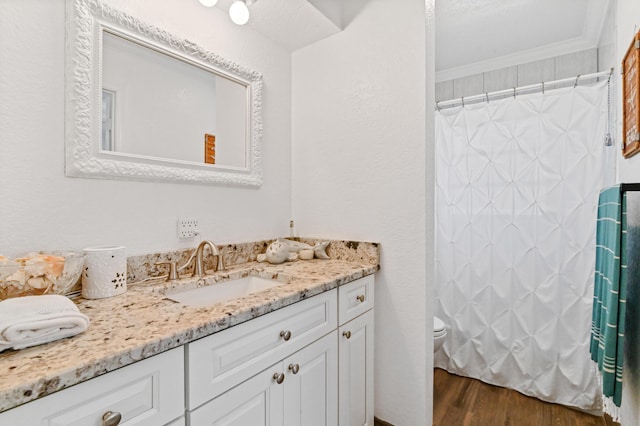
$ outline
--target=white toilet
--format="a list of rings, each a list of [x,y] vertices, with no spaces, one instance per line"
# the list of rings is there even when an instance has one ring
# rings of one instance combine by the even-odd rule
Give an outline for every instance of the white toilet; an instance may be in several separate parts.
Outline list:
[[[434,353],[438,351],[442,346],[445,340],[447,332],[446,330],[445,323],[441,319],[434,315],[433,321],[434,329]]]

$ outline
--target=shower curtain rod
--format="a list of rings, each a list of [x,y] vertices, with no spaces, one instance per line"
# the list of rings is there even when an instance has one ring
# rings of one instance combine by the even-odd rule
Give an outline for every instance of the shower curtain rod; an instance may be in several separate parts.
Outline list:
[[[434,108],[437,110],[470,104],[484,102],[489,102],[491,99],[496,100],[519,95],[536,93],[570,86],[572,83],[574,87],[582,83],[606,77],[610,79],[613,72],[613,67],[610,70],[601,72],[583,75],[579,75],[575,77],[540,83],[491,92],[487,92],[482,94],[443,101],[437,101]]]

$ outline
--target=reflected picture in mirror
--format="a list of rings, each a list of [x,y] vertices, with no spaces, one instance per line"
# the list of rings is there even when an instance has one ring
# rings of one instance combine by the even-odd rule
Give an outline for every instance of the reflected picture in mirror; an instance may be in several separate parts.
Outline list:
[[[103,36],[102,63],[102,146],[102,150],[159,158],[243,168],[247,166],[247,89],[244,85],[184,60],[179,59],[117,35],[104,31]],[[216,159],[215,164],[206,158],[207,135],[216,137]]]

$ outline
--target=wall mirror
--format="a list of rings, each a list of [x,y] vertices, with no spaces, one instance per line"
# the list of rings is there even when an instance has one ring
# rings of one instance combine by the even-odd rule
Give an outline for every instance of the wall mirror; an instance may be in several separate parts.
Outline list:
[[[95,0],[75,0],[67,2],[66,172],[68,176],[259,186],[262,182],[260,154],[262,132],[261,109],[262,76],[256,72],[227,60],[188,41],[179,38]]]

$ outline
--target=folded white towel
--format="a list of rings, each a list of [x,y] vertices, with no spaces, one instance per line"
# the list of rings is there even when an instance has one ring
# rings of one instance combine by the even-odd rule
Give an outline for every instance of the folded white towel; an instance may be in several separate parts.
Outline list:
[[[75,304],[65,296],[57,295],[43,295],[41,296],[29,296],[7,299],[0,302],[0,352],[10,348],[21,349],[76,335],[86,330],[89,325],[89,318],[80,312]]]

